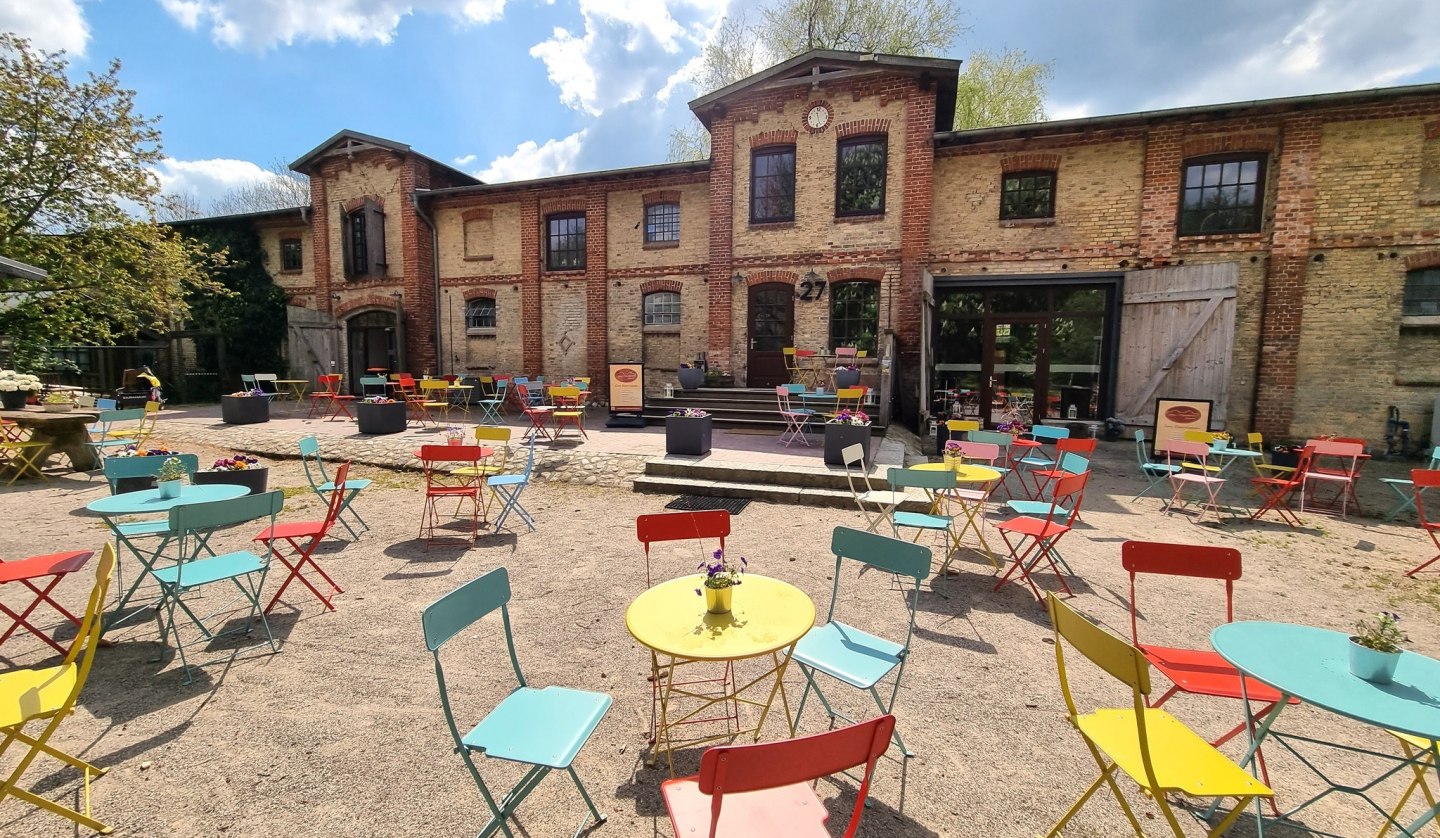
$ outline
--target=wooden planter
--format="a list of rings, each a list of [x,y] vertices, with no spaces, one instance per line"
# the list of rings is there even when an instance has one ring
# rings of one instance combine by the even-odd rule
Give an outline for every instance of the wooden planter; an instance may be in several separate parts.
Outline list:
[[[868,425],[856,425],[828,423],[824,427],[824,462],[828,465],[845,466],[843,450],[851,445],[860,444],[864,447],[864,465],[869,467],[871,459],[871,448],[872,427]]]
[[[407,406],[402,400],[387,404],[357,403],[354,406],[358,423],[358,429],[361,434],[370,434],[375,435],[399,433],[405,431],[407,420]]]
[[[191,476],[191,484],[198,485],[228,484],[244,486],[251,494],[262,494],[267,491],[268,483],[268,468],[251,468],[242,470],[230,471],[198,471]]]
[[[256,424],[267,422],[269,418],[269,399],[265,397],[245,396],[227,396],[221,396],[222,420],[225,424],[240,425]]]
[[[711,448],[713,417],[708,416],[703,418],[681,417],[666,417],[666,454],[674,454],[700,456],[708,453]]]

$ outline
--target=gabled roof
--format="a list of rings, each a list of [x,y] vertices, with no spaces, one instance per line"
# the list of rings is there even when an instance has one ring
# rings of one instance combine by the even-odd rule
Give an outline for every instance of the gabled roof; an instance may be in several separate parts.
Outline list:
[[[46,271],[21,262],[0,256],[0,276],[10,276],[35,281],[46,279],[48,275]]]
[[[947,130],[953,125],[960,61],[956,60],[834,50],[812,50],[689,102],[689,107],[708,129],[716,113],[717,107],[739,94],[809,83],[813,85],[879,73],[899,73],[932,78],[936,84],[936,131]]]
[[[291,169],[308,175],[311,167],[329,153],[351,153],[376,148],[392,151],[404,155],[412,155],[449,174],[462,184],[477,185],[482,182],[471,175],[414,151],[409,145],[347,129],[343,129],[289,165]],[[344,149],[335,149],[341,145]]]

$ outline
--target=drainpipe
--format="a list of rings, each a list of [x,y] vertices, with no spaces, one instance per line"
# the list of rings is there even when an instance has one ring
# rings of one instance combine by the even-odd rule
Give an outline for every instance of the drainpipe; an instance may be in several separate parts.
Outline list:
[[[1264,324],[1267,317],[1270,299],[1270,289],[1271,278],[1270,274],[1271,262],[1266,257],[1263,271],[1261,303],[1258,322],[1259,326],[1257,340],[1256,354],[1248,418],[1249,432],[1255,432],[1257,428],[1256,414],[1261,387],[1260,377],[1263,366],[1263,356],[1265,344]]]
[[[441,377],[445,365],[444,348],[441,339],[441,299],[438,242],[438,230],[432,218],[421,209],[418,191],[411,194],[412,204],[417,215],[431,229],[432,243],[432,260],[435,334],[434,341],[436,356],[436,375]]]

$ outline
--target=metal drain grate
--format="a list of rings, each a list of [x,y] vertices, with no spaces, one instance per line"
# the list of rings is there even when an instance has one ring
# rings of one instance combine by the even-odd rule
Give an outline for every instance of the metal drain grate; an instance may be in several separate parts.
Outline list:
[[[666,509],[689,511],[716,510],[725,510],[734,515],[739,515],[752,500],[748,498],[729,498],[686,495],[677,498],[666,505]]]

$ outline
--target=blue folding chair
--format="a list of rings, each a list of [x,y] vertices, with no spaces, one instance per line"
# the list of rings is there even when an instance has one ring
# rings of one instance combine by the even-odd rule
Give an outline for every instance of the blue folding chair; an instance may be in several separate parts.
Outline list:
[[[162,641],[161,660],[172,641],[181,663],[184,685],[193,682],[185,652],[186,646],[209,643],[218,638],[236,633],[251,634],[253,622],[258,619],[271,653],[278,651],[259,601],[272,550],[260,555],[244,550],[200,557],[202,550],[208,552],[210,536],[220,529],[269,517],[272,530],[283,505],[283,491],[262,494],[242,496],[234,499],[176,506],[169,511],[169,526],[179,536],[181,546],[178,561],[167,567],[152,569],[151,574],[160,585],[161,599],[158,609]],[[233,584],[249,607],[244,617],[239,618],[234,607],[215,607],[213,599],[206,597],[206,610],[214,609],[208,617],[202,618],[184,601],[187,593],[225,582]],[[199,637],[186,641],[181,636],[177,619],[177,610],[198,628]],[[207,620],[223,615],[233,627],[219,632],[206,625]]]
[[[144,477],[152,477],[157,474],[161,465],[172,456],[179,459],[188,474],[192,475],[199,469],[198,456],[194,454],[179,454],[172,455],[109,457],[103,464],[104,475],[109,483],[111,494],[117,494],[117,484],[120,479]]]
[[[1136,429],[1135,435],[1137,454],[1137,459],[1143,475],[1148,482],[1146,486],[1132,500],[1137,500],[1154,488],[1162,485],[1168,488],[1170,476],[1180,470],[1181,466],[1169,463],[1154,462],[1150,458],[1144,430]]]
[[[1414,490],[1413,480],[1401,478],[1379,478],[1379,482],[1391,489],[1399,498],[1393,507],[1385,513],[1384,519],[1391,522],[1404,513],[1416,511],[1416,500],[1417,494]],[[1440,445],[1432,449],[1428,464],[1425,468],[1429,470],[1440,469]],[[1418,494],[1423,494],[1424,488]]]
[[[535,453],[535,439],[533,435],[529,439],[527,463],[523,472],[518,474],[501,474],[487,478],[486,485],[497,500],[501,502],[501,507],[494,524],[494,531],[501,529],[512,510],[518,515],[531,531],[535,530],[534,519],[520,503],[521,495],[529,483],[533,468]]]
[[[492,380],[489,382],[493,389],[488,393],[484,393],[476,402],[480,409],[479,425],[504,425],[503,414],[507,396],[508,379]]]
[[[319,448],[318,440],[313,434],[299,439],[298,444],[307,481],[314,492],[328,505],[328,493],[335,491],[335,485],[329,476]],[[345,483],[345,495],[340,512],[339,522],[344,526],[354,539],[358,540],[360,533],[370,530],[368,525],[351,505],[358,494],[370,485],[372,481],[364,478],[349,477]],[[361,529],[357,531],[345,517],[347,511]]]
[[[106,458],[108,452],[121,449],[136,442],[133,432],[144,418],[146,412],[144,408],[101,411],[96,422],[91,431],[93,439],[87,443],[95,452],[97,457],[103,462]],[[131,422],[137,423],[134,427],[126,427]]]
[[[571,764],[595,730],[613,701],[609,695],[554,686],[537,689],[528,685],[518,662],[508,609],[511,593],[507,570],[501,566],[443,596],[424,610],[422,620],[427,648],[432,652],[443,713],[457,748],[490,811],[492,817],[478,835],[487,838],[499,830],[508,838],[514,837],[506,820],[551,770],[562,769],[569,773],[596,826],[607,819],[596,807]],[[509,657],[518,686],[467,733],[461,734],[449,697],[440,649],[453,637],[499,608]],[[530,766],[523,778],[498,802],[478,770],[475,753]],[[473,671],[473,659],[465,658],[465,671]],[[576,837],[588,827],[583,819],[575,833]]]

